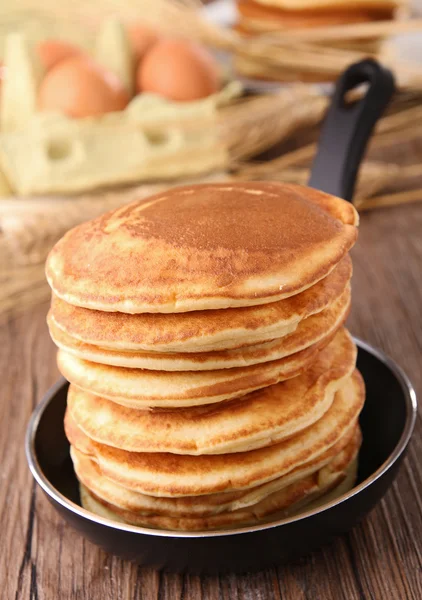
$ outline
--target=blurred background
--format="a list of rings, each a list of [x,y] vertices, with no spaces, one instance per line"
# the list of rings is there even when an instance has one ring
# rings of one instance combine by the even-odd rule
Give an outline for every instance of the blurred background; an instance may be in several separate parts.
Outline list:
[[[379,122],[360,174],[354,202],[359,211],[381,210],[422,199],[422,2],[389,0],[218,0],[206,4],[193,0],[133,0],[61,3],[51,0],[18,0],[0,5],[0,319],[7,318],[50,297],[44,276],[44,263],[50,247],[70,228],[105,211],[169,186],[214,179],[277,180],[306,183],[316,146],[315,142],[336,78],[350,64],[367,57],[377,58],[393,70],[399,89],[385,116]]]

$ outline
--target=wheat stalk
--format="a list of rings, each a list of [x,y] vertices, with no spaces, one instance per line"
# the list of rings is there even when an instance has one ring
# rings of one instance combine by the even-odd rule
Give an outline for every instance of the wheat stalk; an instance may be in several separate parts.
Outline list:
[[[305,86],[299,86],[286,89],[275,95],[255,99],[238,107],[229,107],[221,112],[222,139],[229,151],[231,165],[235,167],[238,162],[257,155],[290,136],[302,128],[314,126],[319,123],[327,107],[328,99]]]
[[[360,205],[359,210],[362,211],[372,210],[378,208],[391,207],[422,201],[422,188],[417,189],[409,190],[377,196],[369,199]]]
[[[393,183],[403,182],[415,177],[422,175],[422,165],[412,165],[405,167],[396,164],[377,162],[365,162],[360,170],[354,201],[356,207],[358,208],[365,203],[367,199],[380,192]],[[309,179],[310,171],[309,167],[303,168],[289,168],[279,169],[277,163],[277,159],[263,163],[257,177],[257,173],[253,166],[249,167],[245,167],[236,174],[236,178],[242,180],[275,180],[306,185]]]
[[[298,41],[315,42],[327,42],[341,40],[358,40],[382,38],[389,36],[413,32],[422,30],[422,19],[413,18],[408,20],[395,20],[375,21],[363,23],[354,23],[342,25],[311,28],[297,28],[275,33],[271,33],[271,38],[275,40],[280,39],[294,43]]]

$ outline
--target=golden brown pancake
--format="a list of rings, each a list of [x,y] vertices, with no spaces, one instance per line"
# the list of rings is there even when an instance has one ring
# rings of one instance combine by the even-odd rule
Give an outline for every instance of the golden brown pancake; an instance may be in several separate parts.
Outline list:
[[[59,369],[66,379],[84,390],[109,399],[128,407],[142,409],[153,407],[168,408],[178,408],[211,404],[242,396],[250,392],[297,376],[314,361],[320,351],[329,344],[335,347],[346,356],[355,356],[355,347],[349,333],[343,327],[332,338],[324,339],[320,342],[301,351],[281,359],[251,366],[211,371],[184,371],[180,372],[152,371],[105,365],[80,359],[62,350],[58,351],[57,362]]]
[[[354,428],[364,401],[364,384],[360,375],[356,370],[336,394],[333,402],[330,407],[316,423],[289,438],[269,447],[249,451],[223,455],[210,455],[194,456],[165,453],[136,453],[118,449],[93,441],[84,434],[67,413],[65,421],[66,434],[72,446],[95,460],[104,476],[131,490],[149,495],[171,497],[203,495],[251,488],[273,480],[312,460],[321,455],[340,440],[346,433]]]
[[[147,313],[133,315],[98,311],[72,306],[53,295],[49,319],[55,326],[79,341],[110,349],[163,352],[204,352],[237,348],[270,340],[286,335],[295,329],[300,321],[327,308],[341,296],[347,286],[352,274],[352,265],[350,257],[346,255],[329,275],[303,292],[280,301],[263,305],[220,310],[195,311],[187,313],[165,314],[153,314]]]
[[[49,318],[48,322],[51,337],[58,347],[75,356],[82,359],[106,365],[152,370],[179,371],[199,371],[241,367],[277,360],[306,349],[332,335],[342,326],[350,310],[350,289],[348,288],[334,304],[323,311],[301,321],[296,330],[292,333],[276,340],[234,350],[218,351],[203,353],[166,353],[126,351],[102,348],[76,340],[55,326],[54,321]]]
[[[301,465],[287,474],[274,480],[247,490],[242,490],[198,496],[190,496],[171,498],[149,496],[126,488],[103,476],[96,462],[87,455],[71,446],[71,455],[76,475],[81,483],[91,490],[98,497],[125,510],[179,517],[194,516],[200,516],[204,517],[223,512],[230,512],[256,504],[273,493],[299,480],[320,470],[336,457],[354,438],[358,443],[360,439],[359,427],[348,432],[335,444],[315,459]]]
[[[246,184],[238,183],[204,184],[176,188],[118,209],[72,229],[54,247],[48,257],[46,268],[47,278],[55,294],[70,304],[98,310],[133,313],[152,312],[181,312],[263,304],[273,302],[299,293],[328,275],[354,244],[357,234],[358,214],[350,203],[311,188],[291,184],[251,182]]]
[[[318,356],[309,368],[297,377],[281,383],[261,389],[235,400],[187,409],[142,411],[128,408],[86,392],[74,386],[70,387],[68,395],[68,409],[73,419],[86,435],[98,442],[125,450],[139,452],[168,452],[193,455],[241,452],[273,444],[313,424],[329,409],[335,393],[355,369],[356,355],[354,351],[345,354],[341,345],[329,344]]]
[[[225,512],[205,517],[192,516],[176,517],[139,511],[129,511],[106,501],[85,487],[81,485],[81,497],[83,506],[87,509],[104,517],[136,525],[171,530],[186,530],[193,531],[214,529],[245,525],[283,517],[305,507],[306,501],[310,502],[328,492],[338,485],[351,473],[349,486],[353,487],[356,471],[356,457],[359,450],[360,442],[359,431],[341,452],[324,467],[318,471],[282,488],[266,497],[256,504],[231,512]],[[342,493],[348,490],[342,489]]]
[[[353,11],[358,9],[367,10],[387,10],[407,5],[407,0],[255,0],[256,3],[268,7],[276,8],[288,11],[323,11],[334,10]]]
[[[259,1],[247,0],[238,0],[237,5],[241,20],[241,26],[255,30],[276,31],[284,29],[307,28],[369,22],[373,21],[391,19],[393,10],[390,6],[374,8],[360,7],[353,9],[347,6],[335,8],[329,7],[324,9],[312,8],[305,10],[287,10],[267,5],[260,4]]]

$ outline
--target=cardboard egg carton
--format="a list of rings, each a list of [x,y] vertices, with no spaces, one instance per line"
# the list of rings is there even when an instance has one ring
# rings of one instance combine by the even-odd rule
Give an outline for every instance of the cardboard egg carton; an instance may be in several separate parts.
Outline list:
[[[233,82],[220,92],[204,99],[192,102],[176,103],[146,92],[134,97],[125,110],[91,118],[73,119],[59,113],[43,113],[37,111],[37,95],[43,76],[42,68],[24,36],[19,34],[10,34],[6,40],[5,63],[8,75],[3,84],[0,103],[0,195],[10,195],[10,190],[19,195],[62,193],[76,193],[113,185],[200,175],[224,168],[227,163],[227,151],[219,138],[217,124],[217,108],[241,92],[240,84]],[[117,74],[129,89],[133,90],[133,66],[131,52],[124,29],[116,20],[105,23],[97,39],[95,54],[98,61]]]
[[[114,125],[91,120],[86,122],[53,116],[34,117],[25,130],[0,135],[0,161],[7,179],[20,195],[54,193],[79,192],[104,186],[155,180],[163,180],[209,172],[224,167],[227,162],[226,150],[218,139],[212,121],[204,122],[204,129],[189,131],[176,126],[170,126],[160,129],[145,128],[134,124],[129,118]]]

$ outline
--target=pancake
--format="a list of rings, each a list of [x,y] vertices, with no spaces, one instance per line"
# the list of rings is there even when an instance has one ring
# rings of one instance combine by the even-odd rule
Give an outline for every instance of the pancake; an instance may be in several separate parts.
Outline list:
[[[231,512],[217,514],[206,517],[189,516],[185,517],[173,517],[125,510],[100,498],[85,487],[81,485],[81,495],[82,505],[87,509],[107,518],[135,525],[171,530],[179,530],[196,531],[230,527],[251,524],[290,515],[299,510],[306,508],[306,501],[309,503],[318,499],[321,503],[323,494],[331,491],[347,478],[350,489],[354,483],[356,472],[356,457],[359,449],[359,445],[354,438],[331,462],[320,470],[297,481],[275,492],[254,505]],[[342,485],[341,493],[347,492]]]
[[[358,474],[358,456],[356,456],[347,469],[344,474],[345,476],[340,482],[329,490],[324,492],[321,494],[317,494],[312,498],[308,497],[303,504],[298,503],[288,512],[289,516],[300,514],[304,512],[313,511],[332,502],[347,493],[355,487]]]
[[[207,495],[207,494],[246,489],[266,483],[284,475],[321,455],[340,440],[346,433],[354,428],[364,401],[364,385],[361,375],[355,370],[353,374],[336,394],[332,405],[317,422],[295,435],[272,446],[249,451],[223,455],[211,455],[194,456],[165,453],[139,453],[116,449],[94,441],[87,437],[67,413],[65,421],[66,436],[73,447],[94,459],[104,476],[129,489],[149,495],[169,497]]]
[[[354,355],[355,347],[349,333],[343,328],[336,333],[332,339],[330,337],[301,351],[278,360],[247,367],[209,371],[185,371],[181,372],[153,371],[112,366],[86,361],[60,349],[57,356],[57,363],[60,371],[68,381],[84,390],[131,408],[142,409],[153,407],[168,408],[178,408],[211,404],[239,397],[255,390],[289,379],[298,375],[315,360],[318,354],[328,343],[336,348],[346,356]]]
[[[47,260],[46,273],[50,285],[56,295],[70,304],[103,311],[118,311],[127,313],[160,312],[170,313],[255,305],[273,302],[299,293],[327,276],[355,243],[357,232],[358,214],[351,204],[328,194],[299,185],[263,182],[223,183],[178,187],[120,208],[70,230],[52,249]]]
[[[350,310],[350,286],[334,304],[320,313],[303,320],[294,332],[276,340],[234,350],[218,351],[203,353],[165,353],[113,350],[102,348],[76,340],[56,327],[52,320],[48,319],[49,330],[53,341],[58,347],[75,356],[82,359],[106,365],[153,370],[178,371],[214,370],[241,367],[282,359],[287,356],[301,351],[322,341],[329,336],[333,335],[343,324]]]
[[[124,510],[175,517],[184,517],[188,516],[205,517],[224,512],[231,512],[256,504],[270,495],[299,480],[320,470],[332,460],[348,445],[355,439],[356,445],[360,443],[361,435],[358,426],[344,436],[328,450],[315,459],[268,483],[246,490],[212,494],[201,496],[188,496],[177,498],[163,498],[146,495],[128,489],[103,476],[97,464],[86,455],[71,446],[71,455],[76,475],[79,481],[95,494],[99,498]]]
[[[346,255],[328,276],[301,293],[277,302],[256,306],[171,314],[151,314],[147,313],[134,315],[98,311],[72,306],[53,295],[51,309],[49,315],[49,322],[73,338],[85,343],[95,345],[103,348],[140,351],[169,352],[204,352],[236,348],[266,341],[284,336],[295,330],[300,321],[325,309],[337,300],[344,291],[352,275],[352,265],[350,257]]]
[[[364,6],[352,9],[348,6],[338,7],[327,7],[323,9],[315,7],[295,10],[294,8],[284,9],[262,4],[257,0],[238,0],[237,7],[241,20],[241,25],[256,31],[276,31],[287,29],[334,26],[356,23],[362,23],[392,18],[393,8],[389,6],[368,7]]]
[[[68,397],[68,409],[74,421],[89,438],[101,443],[133,452],[166,452],[195,455],[241,452],[273,444],[313,424],[329,409],[335,393],[355,369],[356,351],[354,347],[346,355],[341,345],[329,344],[318,356],[311,366],[299,376],[284,382],[258,390],[238,399],[213,405],[167,411],[163,410],[143,411],[128,408],[86,392],[74,386],[70,386]]]
[[[383,10],[392,9],[401,6],[405,6],[408,0],[255,0],[255,3],[269,7],[277,8],[288,11],[309,11],[307,10],[318,11],[337,10],[352,11],[357,9],[378,10]]]

